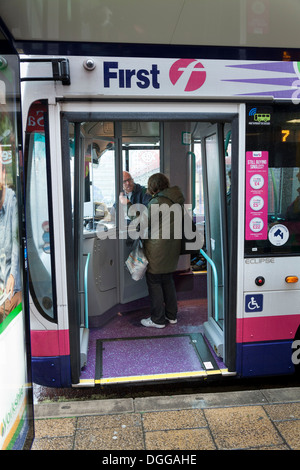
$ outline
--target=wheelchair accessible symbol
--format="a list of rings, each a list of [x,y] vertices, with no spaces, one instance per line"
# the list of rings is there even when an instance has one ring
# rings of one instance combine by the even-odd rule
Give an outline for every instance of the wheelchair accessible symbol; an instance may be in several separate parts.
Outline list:
[[[254,295],[252,294],[250,295],[246,295],[245,304],[245,311],[248,312],[261,312],[263,309],[263,295],[261,294]]]

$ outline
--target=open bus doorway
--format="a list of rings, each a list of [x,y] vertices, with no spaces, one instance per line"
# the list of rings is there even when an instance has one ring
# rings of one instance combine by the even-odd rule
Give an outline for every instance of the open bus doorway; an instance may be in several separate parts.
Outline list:
[[[224,373],[228,370],[224,362],[225,351],[224,328],[228,298],[227,208],[226,195],[228,188],[226,178],[231,162],[231,147],[228,143],[232,123],[220,123],[213,126],[209,123],[189,121],[106,121],[95,119],[89,121],[80,117],[68,121],[67,132],[69,154],[74,244],[74,267],[77,274],[75,282],[78,316],[71,334],[76,334],[78,352],[81,347],[80,360],[77,364],[82,385],[101,384],[161,379],[190,378]],[[181,255],[175,276],[179,309],[177,325],[171,325],[161,330],[142,327],[139,321],[149,315],[149,299],[145,280],[133,281],[124,264],[132,245],[128,237],[123,235],[119,220],[118,196],[123,189],[123,170],[130,173],[136,183],[146,187],[150,174],[161,171],[169,177],[171,185],[177,184],[183,191],[204,242],[203,251],[191,259],[190,255]],[[202,265],[207,270],[194,268]]]

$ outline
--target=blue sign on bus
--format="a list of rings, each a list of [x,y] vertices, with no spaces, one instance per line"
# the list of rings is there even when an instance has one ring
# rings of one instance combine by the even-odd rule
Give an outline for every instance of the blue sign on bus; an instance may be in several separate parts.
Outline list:
[[[245,302],[245,311],[248,312],[261,312],[263,309],[263,295],[261,294],[249,294],[251,295],[246,295]]]

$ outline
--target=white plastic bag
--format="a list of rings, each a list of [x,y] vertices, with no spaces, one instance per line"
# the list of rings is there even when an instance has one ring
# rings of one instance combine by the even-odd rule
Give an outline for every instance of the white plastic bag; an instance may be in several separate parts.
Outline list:
[[[143,278],[147,268],[148,261],[144,253],[142,244],[140,240],[138,240],[133,249],[129,255],[125,263],[131,275],[132,279],[137,281]]]

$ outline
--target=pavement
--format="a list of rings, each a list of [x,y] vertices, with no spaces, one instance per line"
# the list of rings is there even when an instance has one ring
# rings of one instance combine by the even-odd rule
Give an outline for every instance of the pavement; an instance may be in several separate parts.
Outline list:
[[[300,450],[300,387],[282,388],[182,395],[71,401],[44,403],[34,405],[35,435],[32,450],[99,450],[104,451],[101,463],[106,464],[122,463],[131,466],[139,462],[150,464],[163,462],[154,460],[160,458],[157,452],[162,453],[164,459],[168,458],[164,451],[172,451],[170,459],[182,458],[182,452],[186,450],[189,459],[197,458],[198,451],[205,450]],[[193,461],[177,462],[173,460],[163,463],[196,463]],[[141,455],[136,451],[143,451],[143,458],[134,456]],[[123,451],[122,453],[109,451]]]

